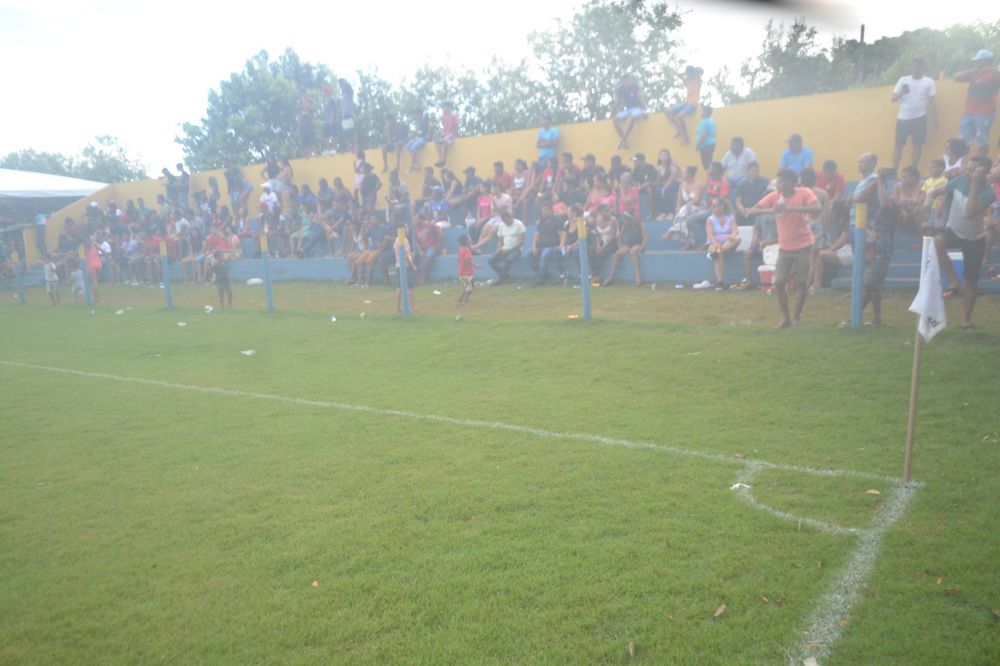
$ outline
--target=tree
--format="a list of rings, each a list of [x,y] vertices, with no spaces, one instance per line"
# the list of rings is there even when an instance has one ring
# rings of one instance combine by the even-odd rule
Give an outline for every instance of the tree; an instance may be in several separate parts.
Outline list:
[[[680,28],[682,21],[681,14],[675,5],[657,0],[610,0],[606,4],[616,10],[627,14],[637,24],[644,24],[655,30],[671,31]]]
[[[748,100],[771,99],[841,89],[850,85],[842,68],[832,66],[827,50],[817,45],[817,29],[806,24],[805,19],[796,19],[791,26],[768,21],[760,55],[756,58],[745,60],[741,67],[741,77],[750,90],[742,99]]]
[[[767,22],[761,53],[758,57],[744,61],[740,71],[740,86],[730,86],[728,93],[724,91],[726,77],[720,77],[718,89],[726,102],[767,99],[860,87],[892,84],[901,76],[910,72],[913,58],[924,58],[930,76],[950,75],[969,66],[970,57],[980,48],[1000,49],[1000,21],[970,25],[955,25],[942,30],[927,28],[906,32],[898,36],[882,38],[872,43],[863,43],[858,40],[835,39],[829,49],[817,45],[817,30],[798,19],[789,28],[781,23]]]
[[[220,82],[219,89],[210,91],[207,111],[200,124],[184,123],[181,136],[175,140],[183,147],[187,163],[194,169],[218,168],[228,161],[239,163],[262,162],[271,150],[283,155],[295,156],[303,153],[298,131],[298,102],[300,89],[315,91],[325,82],[333,81],[333,74],[324,66],[302,62],[292,49],[288,49],[275,61],[271,61],[266,51],[262,51],[247,61],[242,71],[232,74],[228,80]]]
[[[654,29],[639,20],[630,11],[620,11],[614,4],[591,0],[566,26],[559,20],[554,30],[532,33],[529,37],[536,59],[534,65],[543,72],[543,82],[554,107],[566,109],[576,121],[600,120],[609,117],[615,87],[622,74],[631,73],[639,82],[649,100],[667,100],[671,92],[679,89],[677,61],[673,54],[678,44],[671,36],[674,27],[679,26],[679,19],[664,29]]]
[[[115,137],[107,135],[96,136],[95,142],[85,147],[81,152],[81,157],[75,161],[74,168],[75,175],[81,178],[107,183],[118,183],[144,179],[148,177],[146,168],[143,164],[131,159]]]
[[[100,135],[76,156],[67,156],[60,153],[39,152],[29,149],[11,153],[0,159],[0,168],[6,168],[79,178],[107,183],[126,182],[147,178],[147,171],[144,165],[129,157],[125,148],[120,145],[114,136]]]
[[[0,168],[10,169],[66,176],[72,176],[72,159],[60,153],[40,152],[30,149],[9,153],[0,159]]]

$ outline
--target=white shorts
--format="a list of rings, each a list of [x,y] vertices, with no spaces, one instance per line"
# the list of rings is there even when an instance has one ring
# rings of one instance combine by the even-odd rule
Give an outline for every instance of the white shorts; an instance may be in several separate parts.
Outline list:
[[[836,251],[836,255],[842,266],[853,266],[853,252],[852,248],[849,244],[845,244]]]
[[[627,118],[633,118],[637,119],[645,116],[645,110],[636,106],[631,108],[624,109],[616,114],[615,118],[619,120],[623,120]]]

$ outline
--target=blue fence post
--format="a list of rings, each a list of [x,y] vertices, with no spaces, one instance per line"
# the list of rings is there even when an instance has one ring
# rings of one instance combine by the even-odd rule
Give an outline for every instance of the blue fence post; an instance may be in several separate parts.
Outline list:
[[[857,329],[863,325],[862,315],[863,311],[863,289],[866,243],[866,232],[868,212],[868,205],[864,203],[855,203],[855,224],[853,240],[854,260],[852,269],[851,312],[851,327]]]
[[[406,251],[406,231],[404,227],[399,227],[397,233],[397,246],[398,276],[402,314],[407,317],[411,314],[408,290],[408,286],[407,273],[408,269]]]
[[[589,321],[591,317],[590,277],[588,237],[588,227],[585,219],[581,217],[577,219],[578,229],[578,251],[580,263],[581,294],[582,300],[582,316],[585,321]]]
[[[166,305],[166,309],[171,310],[174,308],[170,276],[169,261],[167,251],[167,246],[165,240],[160,240],[159,245],[162,274],[165,291]]]
[[[271,284],[268,257],[268,238],[266,233],[261,233],[259,238],[261,250],[261,257],[263,264],[267,311],[274,312],[272,288]]]
[[[15,279],[17,292],[19,303],[23,305],[26,304],[26,300],[24,290],[22,276],[22,266],[20,257],[19,256],[15,262]]]

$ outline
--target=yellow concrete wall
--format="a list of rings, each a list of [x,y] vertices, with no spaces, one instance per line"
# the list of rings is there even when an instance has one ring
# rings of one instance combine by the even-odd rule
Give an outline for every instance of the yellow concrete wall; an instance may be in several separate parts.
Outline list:
[[[890,164],[898,105],[889,102],[892,86],[879,87],[740,104],[717,109],[714,114],[718,127],[716,160],[721,158],[733,136],[743,136],[758,158],[764,174],[775,174],[788,134],[795,132],[802,134],[806,145],[813,149],[817,167],[826,159],[834,159],[847,180],[855,180],[857,155],[870,150],[880,156],[879,164]],[[630,138],[630,151],[616,151],[618,140],[610,120],[560,126],[560,149],[574,153],[578,164],[586,153],[594,153],[599,163],[606,166],[615,153],[628,163],[635,152],[644,152],[651,163],[661,148],[667,148],[682,166],[701,164],[693,146],[683,146],[673,136],[673,128],[661,112],[639,122]],[[448,166],[460,176],[464,167],[475,166],[480,176],[491,174],[493,162],[500,159],[510,171],[516,158],[525,158],[529,163],[537,157],[537,128],[494,135],[460,138],[449,151]],[[81,221],[86,205],[93,199],[103,205],[112,198],[123,208],[127,200],[142,196],[150,208],[155,207],[156,195],[166,191],[158,180],[148,180],[113,185],[52,215],[46,236],[50,247],[54,247],[66,216]],[[957,135],[967,85],[948,81],[937,81],[940,129],[930,132],[920,168],[925,171],[929,160],[942,154],[945,140]],[[353,188],[353,154],[292,160],[296,184],[308,183],[315,192],[320,177],[340,177],[349,188]],[[192,174],[191,192],[206,189],[208,176],[216,176],[225,199],[227,187],[221,170]],[[413,193],[420,193],[422,173],[408,173],[409,154],[403,151],[401,173]],[[262,164],[243,167],[243,172],[255,187],[252,202],[259,196]],[[419,163],[426,167],[437,161],[433,144],[423,148]],[[381,173],[381,149],[366,150],[366,159]],[[26,245],[29,262],[36,263],[33,232],[26,231]],[[698,119],[687,119],[692,137]],[[995,144],[1000,124],[995,124],[991,146]],[[911,148],[907,145],[903,164],[908,164]]]

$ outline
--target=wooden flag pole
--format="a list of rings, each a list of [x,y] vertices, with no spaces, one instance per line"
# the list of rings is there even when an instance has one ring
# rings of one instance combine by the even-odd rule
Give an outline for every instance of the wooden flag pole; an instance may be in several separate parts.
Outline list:
[[[904,474],[903,479],[904,483],[909,483],[911,478],[911,467],[912,453],[914,441],[921,360],[923,337],[918,331],[915,336],[913,370],[912,375],[907,434],[904,458]]]

